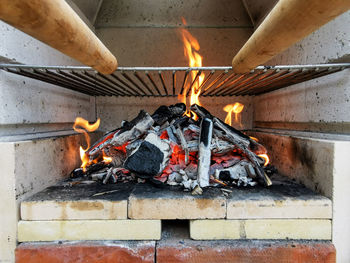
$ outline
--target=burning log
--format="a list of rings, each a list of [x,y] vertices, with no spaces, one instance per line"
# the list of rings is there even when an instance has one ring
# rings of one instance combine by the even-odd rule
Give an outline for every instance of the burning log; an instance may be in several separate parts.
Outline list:
[[[224,187],[229,184],[239,186],[253,186],[258,182],[266,186],[272,184],[265,171],[270,174],[274,172],[261,157],[267,158],[265,147],[261,145],[243,133],[226,124],[202,107],[194,104],[191,108],[199,118],[198,122],[187,116],[186,117],[184,104],[179,104],[159,107],[151,116],[142,110],[137,117],[130,122],[124,121],[122,127],[108,133],[90,148],[86,153],[91,160],[85,168],[79,168],[73,171],[72,176],[77,177],[89,176],[92,180],[98,180],[105,184],[130,181],[144,182],[146,178],[157,184],[182,185],[185,191],[190,191],[194,194],[202,194],[202,187],[215,186]]]
[[[209,176],[210,178],[209,172],[211,157],[211,142],[213,130],[213,122],[211,119],[207,118],[203,118],[201,124],[200,136],[199,141],[199,149],[198,172],[198,178],[199,186],[201,187],[205,187],[209,186]]]
[[[150,115],[146,112],[142,110],[141,110],[139,114],[136,118],[129,122],[124,122],[122,128],[115,133],[112,140],[111,139],[111,144],[115,146],[121,146],[128,142],[132,141],[138,138],[142,135],[146,133],[152,126],[154,122],[154,121]]]
[[[241,132],[228,125],[219,119],[211,115],[209,111],[198,105],[195,104],[190,107],[194,112],[203,118],[209,116],[213,119],[215,127],[224,132],[223,136],[228,140],[233,143],[236,147],[242,151],[253,164],[258,176],[259,181],[266,186],[270,186],[272,183],[260,165],[258,158],[255,153],[254,153],[248,148],[251,143],[256,148],[257,143]]]
[[[240,140],[240,138],[233,133],[226,126],[221,123],[223,122],[216,118],[214,118],[214,122],[217,126],[219,128],[224,131],[228,139],[242,151],[252,163],[253,164],[258,176],[258,180],[263,184],[269,187],[272,183],[271,181],[260,165],[258,158],[253,152],[249,150],[245,143]]]

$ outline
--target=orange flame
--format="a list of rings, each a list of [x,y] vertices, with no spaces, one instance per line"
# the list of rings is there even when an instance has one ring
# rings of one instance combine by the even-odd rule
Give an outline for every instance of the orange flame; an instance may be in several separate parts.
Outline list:
[[[188,30],[184,28],[180,29],[183,42],[184,46],[184,54],[188,61],[190,67],[202,67],[202,56],[198,53],[200,46],[198,40],[190,34]],[[182,94],[179,94],[179,100],[186,104],[187,107],[186,95],[193,81],[194,82],[192,86],[190,93],[189,102],[189,106],[196,104],[201,105],[199,98],[201,91],[200,87],[204,79],[205,75],[206,74],[202,73],[196,78],[198,71],[191,71],[191,79],[192,77],[191,83],[187,83]],[[186,21],[182,16],[182,21],[184,25],[187,25]],[[190,111],[187,111],[186,115],[191,117]],[[193,113],[195,117],[197,116]],[[196,80],[194,83],[195,78]]]
[[[99,128],[100,123],[100,119],[99,119],[93,124],[89,124],[89,122],[81,117],[77,117],[73,126],[73,129],[77,132],[82,133],[84,134],[87,146],[85,149],[81,146],[80,147],[80,157],[82,162],[81,166],[85,172],[86,166],[90,163],[90,159],[89,158],[85,153],[90,147],[90,138],[87,132],[87,131],[92,132]]]
[[[110,163],[114,160],[112,159],[114,158],[110,157],[104,155],[103,157],[103,161],[108,164],[109,163]]]
[[[229,125],[232,125],[232,113],[236,114],[235,115],[235,122],[238,122],[238,117],[239,115],[242,111],[244,107],[244,105],[238,102],[231,104],[226,105],[223,109],[226,113],[227,111],[227,115],[225,119],[225,123]]]
[[[264,159],[265,161],[264,166],[267,166],[270,160],[267,154],[259,154],[258,156]]]
[[[259,142],[258,138],[251,136],[248,137],[257,142]]]

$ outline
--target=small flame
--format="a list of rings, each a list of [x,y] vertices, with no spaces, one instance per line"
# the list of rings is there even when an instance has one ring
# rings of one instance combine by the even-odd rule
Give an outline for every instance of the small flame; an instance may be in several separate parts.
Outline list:
[[[73,129],[78,132],[84,134],[87,146],[85,149],[81,146],[80,147],[80,156],[82,163],[81,167],[82,167],[84,171],[86,170],[86,166],[89,165],[90,161],[88,156],[84,153],[90,148],[90,138],[87,132],[87,131],[92,132],[99,128],[100,123],[100,119],[99,119],[93,124],[89,124],[89,122],[81,117],[77,117],[73,126]]]
[[[190,67],[202,67],[202,56],[198,53],[200,46],[198,40],[190,34],[188,30],[183,28],[180,30],[184,46],[184,54],[188,61]],[[191,82],[186,85],[182,94],[179,94],[179,100],[186,104],[188,106],[186,98],[186,95],[193,81],[196,79],[192,86],[190,93],[189,102],[189,106],[196,104],[201,105],[199,100],[199,96],[201,92],[201,88],[200,87],[203,82],[205,75],[206,74],[202,73],[196,78],[198,71],[191,71],[191,78],[192,78]],[[186,113],[187,116],[192,117],[189,109]],[[186,21],[182,16],[182,21],[184,25],[187,25]],[[198,118],[192,111],[193,118],[196,119]]]
[[[249,138],[257,142],[259,141],[258,138],[251,136],[249,136]]]
[[[264,159],[265,161],[264,166],[267,166],[270,160],[267,154],[259,154],[258,156]]]
[[[232,113],[236,114],[235,115],[235,122],[236,122],[240,121],[238,120],[239,115],[242,111],[244,107],[244,105],[238,102],[231,104],[226,105],[223,109],[226,113],[227,111],[227,115],[225,119],[225,123],[231,126],[232,124]]]
[[[112,157],[104,156],[103,157],[103,161],[107,164],[112,162],[113,160],[113,158]]]

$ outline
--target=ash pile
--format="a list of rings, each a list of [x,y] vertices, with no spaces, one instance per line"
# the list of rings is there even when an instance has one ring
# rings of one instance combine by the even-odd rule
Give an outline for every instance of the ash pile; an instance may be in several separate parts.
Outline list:
[[[105,183],[116,183],[132,181],[143,182],[147,180],[157,184],[165,184],[175,186],[182,186],[186,191],[190,191],[194,194],[202,194],[202,188],[210,186],[217,186],[221,187],[234,185],[243,187],[259,185],[268,186],[272,184],[268,175],[273,172],[272,166],[264,166],[265,160],[258,156],[267,153],[266,148],[250,137],[223,122],[204,108],[196,104],[191,106],[191,114],[196,116],[197,120],[186,115],[186,104],[179,103],[171,106],[161,106],[151,115],[142,110],[134,120],[123,122],[121,127],[106,134],[85,152],[89,160],[85,167],[76,169],[72,172],[71,177],[82,177]]]

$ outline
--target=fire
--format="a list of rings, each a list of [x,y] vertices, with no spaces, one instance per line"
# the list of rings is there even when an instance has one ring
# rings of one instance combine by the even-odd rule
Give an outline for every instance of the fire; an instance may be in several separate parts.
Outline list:
[[[264,159],[265,161],[264,166],[267,166],[270,160],[267,154],[259,154],[258,156]]]
[[[112,157],[104,156],[103,157],[103,161],[106,163],[110,163],[114,160],[113,159]]]
[[[259,141],[258,138],[251,136],[249,136],[249,138],[257,142]]]
[[[80,157],[82,162],[81,166],[84,170],[85,171],[87,165],[89,165],[90,161],[89,157],[84,153],[90,148],[90,138],[87,132],[87,131],[92,132],[99,128],[100,123],[100,119],[99,119],[93,124],[89,124],[89,122],[81,117],[77,117],[73,126],[73,129],[78,132],[84,134],[87,146],[85,149],[81,146],[80,147]]]
[[[198,40],[190,34],[188,30],[181,28],[181,34],[184,46],[184,54],[188,61],[190,67],[202,67],[202,57],[199,53],[200,46]],[[206,74],[202,73],[196,78],[198,71],[191,71],[191,83],[189,83],[185,86],[183,94],[179,94],[179,98],[183,103],[187,104],[186,96],[191,85],[194,80],[196,79],[192,86],[190,93],[189,102],[189,106],[196,104],[201,105],[199,98],[201,91],[200,87],[204,79],[205,75]],[[186,114],[187,116],[192,117],[189,109]],[[182,20],[183,24],[186,25],[186,21],[183,17]],[[193,113],[195,117],[197,116]]]
[[[236,114],[235,115],[235,122],[236,122],[240,121],[238,120],[239,115],[242,111],[244,109],[244,105],[238,102],[231,104],[226,105],[223,109],[226,113],[227,111],[227,115],[225,119],[225,123],[229,125],[232,125],[232,113]]]

